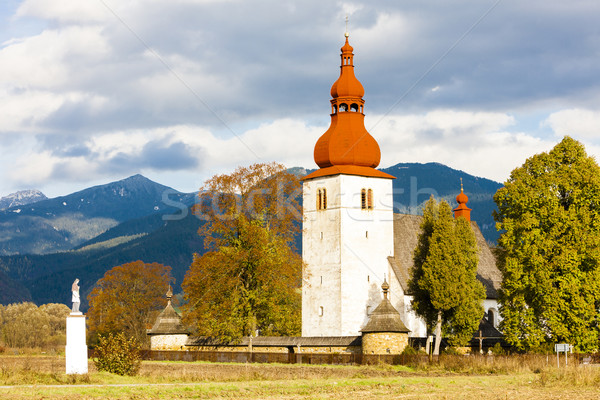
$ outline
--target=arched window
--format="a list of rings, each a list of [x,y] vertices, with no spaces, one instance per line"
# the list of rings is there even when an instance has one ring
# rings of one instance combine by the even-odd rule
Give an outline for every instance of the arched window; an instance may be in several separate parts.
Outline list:
[[[352,103],[350,107],[350,110],[353,112],[357,112],[359,108],[358,104],[354,103]]]
[[[337,112],[337,105],[334,104],[332,108],[333,115],[334,114],[338,113]]]
[[[339,107],[340,112],[347,112],[348,110],[348,105],[345,103],[341,103]]]
[[[319,210],[321,209],[322,199],[322,191],[323,190],[319,189],[317,191],[317,199],[316,206],[317,210]]]
[[[372,189],[362,189],[361,192],[361,209],[366,210],[372,210],[373,208],[373,193]]]
[[[361,209],[365,210],[366,208],[367,210],[367,193],[366,189],[362,189],[361,192]]]
[[[494,321],[494,313],[492,309],[489,309],[487,315],[488,313],[487,318],[489,323],[493,325],[491,326],[495,326]]]
[[[325,188],[321,188],[317,190],[317,210],[325,210],[327,207],[327,199],[326,190]]]

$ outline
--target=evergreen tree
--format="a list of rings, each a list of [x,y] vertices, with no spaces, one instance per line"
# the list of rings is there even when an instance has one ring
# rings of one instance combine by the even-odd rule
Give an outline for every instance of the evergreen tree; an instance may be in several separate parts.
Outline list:
[[[529,349],[545,342],[569,342],[582,352],[598,349],[600,292],[600,168],[592,157],[588,157],[582,144],[569,137],[566,137],[549,152],[536,155],[530,158],[520,167],[512,171],[510,178],[494,197],[499,209],[495,216],[498,229],[504,230],[498,242],[505,252],[500,268],[504,277],[500,296],[502,321],[500,325],[508,342],[520,349]]]
[[[301,192],[297,177],[284,171],[283,165],[274,164],[256,164],[246,168],[241,167],[229,175],[218,175],[209,180],[200,191],[201,197],[195,213],[208,221],[198,231],[205,239],[205,248],[209,251],[202,256],[196,256],[182,284],[187,303],[184,307],[184,319],[190,326],[194,326],[199,335],[216,337],[224,341],[234,341],[246,335],[254,335],[257,329],[264,335],[294,335],[300,333],[301,315],[301,296],[300,292],[302,260],[293,247],[294,234],[299,230],[300,207],[296,201]]]
[[[475,237],[468,221],[461,217],[454,220],[450,205],[443,200],[438,204],[433,197],[424,205],[420,237],[414,255],[414,264],[409,282],[409,291],[413,296],[412,309],[426,321],[429,332],[436,330],[436,341],[434,354],[438,354],[442,335],[448,337],[452,345],[466,345],[476,330],[483,315],[482,301],[485,297],[484,287],[477,279],[478,251]]]

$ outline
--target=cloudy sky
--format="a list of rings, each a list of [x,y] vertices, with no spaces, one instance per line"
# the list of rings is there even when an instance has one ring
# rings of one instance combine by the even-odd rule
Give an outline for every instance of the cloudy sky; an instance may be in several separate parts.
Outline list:
[[[21,189],[36,188],[53,197],[139,173],[182,191],[195,191],[207,177],[255,162],[279,161],[288,166],[316,167],[312,158],[314,142],[329,126],[329,89],[339,74],[339,50],[344,41],[345,15],[349,16],[348,30],[355,53],[356,74],[365,88],[366,127],[382,146],[382,168],[401,162],[439,162],[475,175],[502,181],[529,156],[552,148],[566,133],[583,142],[591,156],[600,157],[600,2],[593,0],[550,1],[494,0],[453,1],[373,0],[368,1],[196,0],[2,0],[0,10],[0,197]]]

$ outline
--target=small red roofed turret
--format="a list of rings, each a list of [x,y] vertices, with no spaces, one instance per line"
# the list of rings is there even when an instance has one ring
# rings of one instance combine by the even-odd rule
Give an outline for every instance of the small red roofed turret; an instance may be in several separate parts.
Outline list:
[[[470,215],[471,209],[467,207],[466,203],[468,202],[468,196],[464,193],[463,189],[462,178],[461,179],[461,191],[459,195],[457,195],[456,199],[458,206],[453,210],[455,219],[461,217],[465,218],[467,221],[471,221]]]

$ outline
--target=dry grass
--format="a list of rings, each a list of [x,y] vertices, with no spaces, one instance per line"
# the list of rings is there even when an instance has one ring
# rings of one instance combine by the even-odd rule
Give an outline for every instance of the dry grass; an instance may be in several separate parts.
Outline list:
[[[411,368],[385,365],[371,366],[281,365],[275,364],[232,364],[172,362],[143,362],[138,377],[122,377],[105,373],[98,373],[90,362],[90,374],[81,376],[64,375],[64,358],[53,356],[0,356],[0,385],[17,385],[17,388],[0,388],[0,399],[44,398],[49,399],[224,399],[340,399],[349,397],[359,399],[487,399],[600,399],[600,367],[572,365],[568,368],[557,369],[551,361],[546,365],[546,358],[494,357],[443,357],[439,363],[418,365]]]

